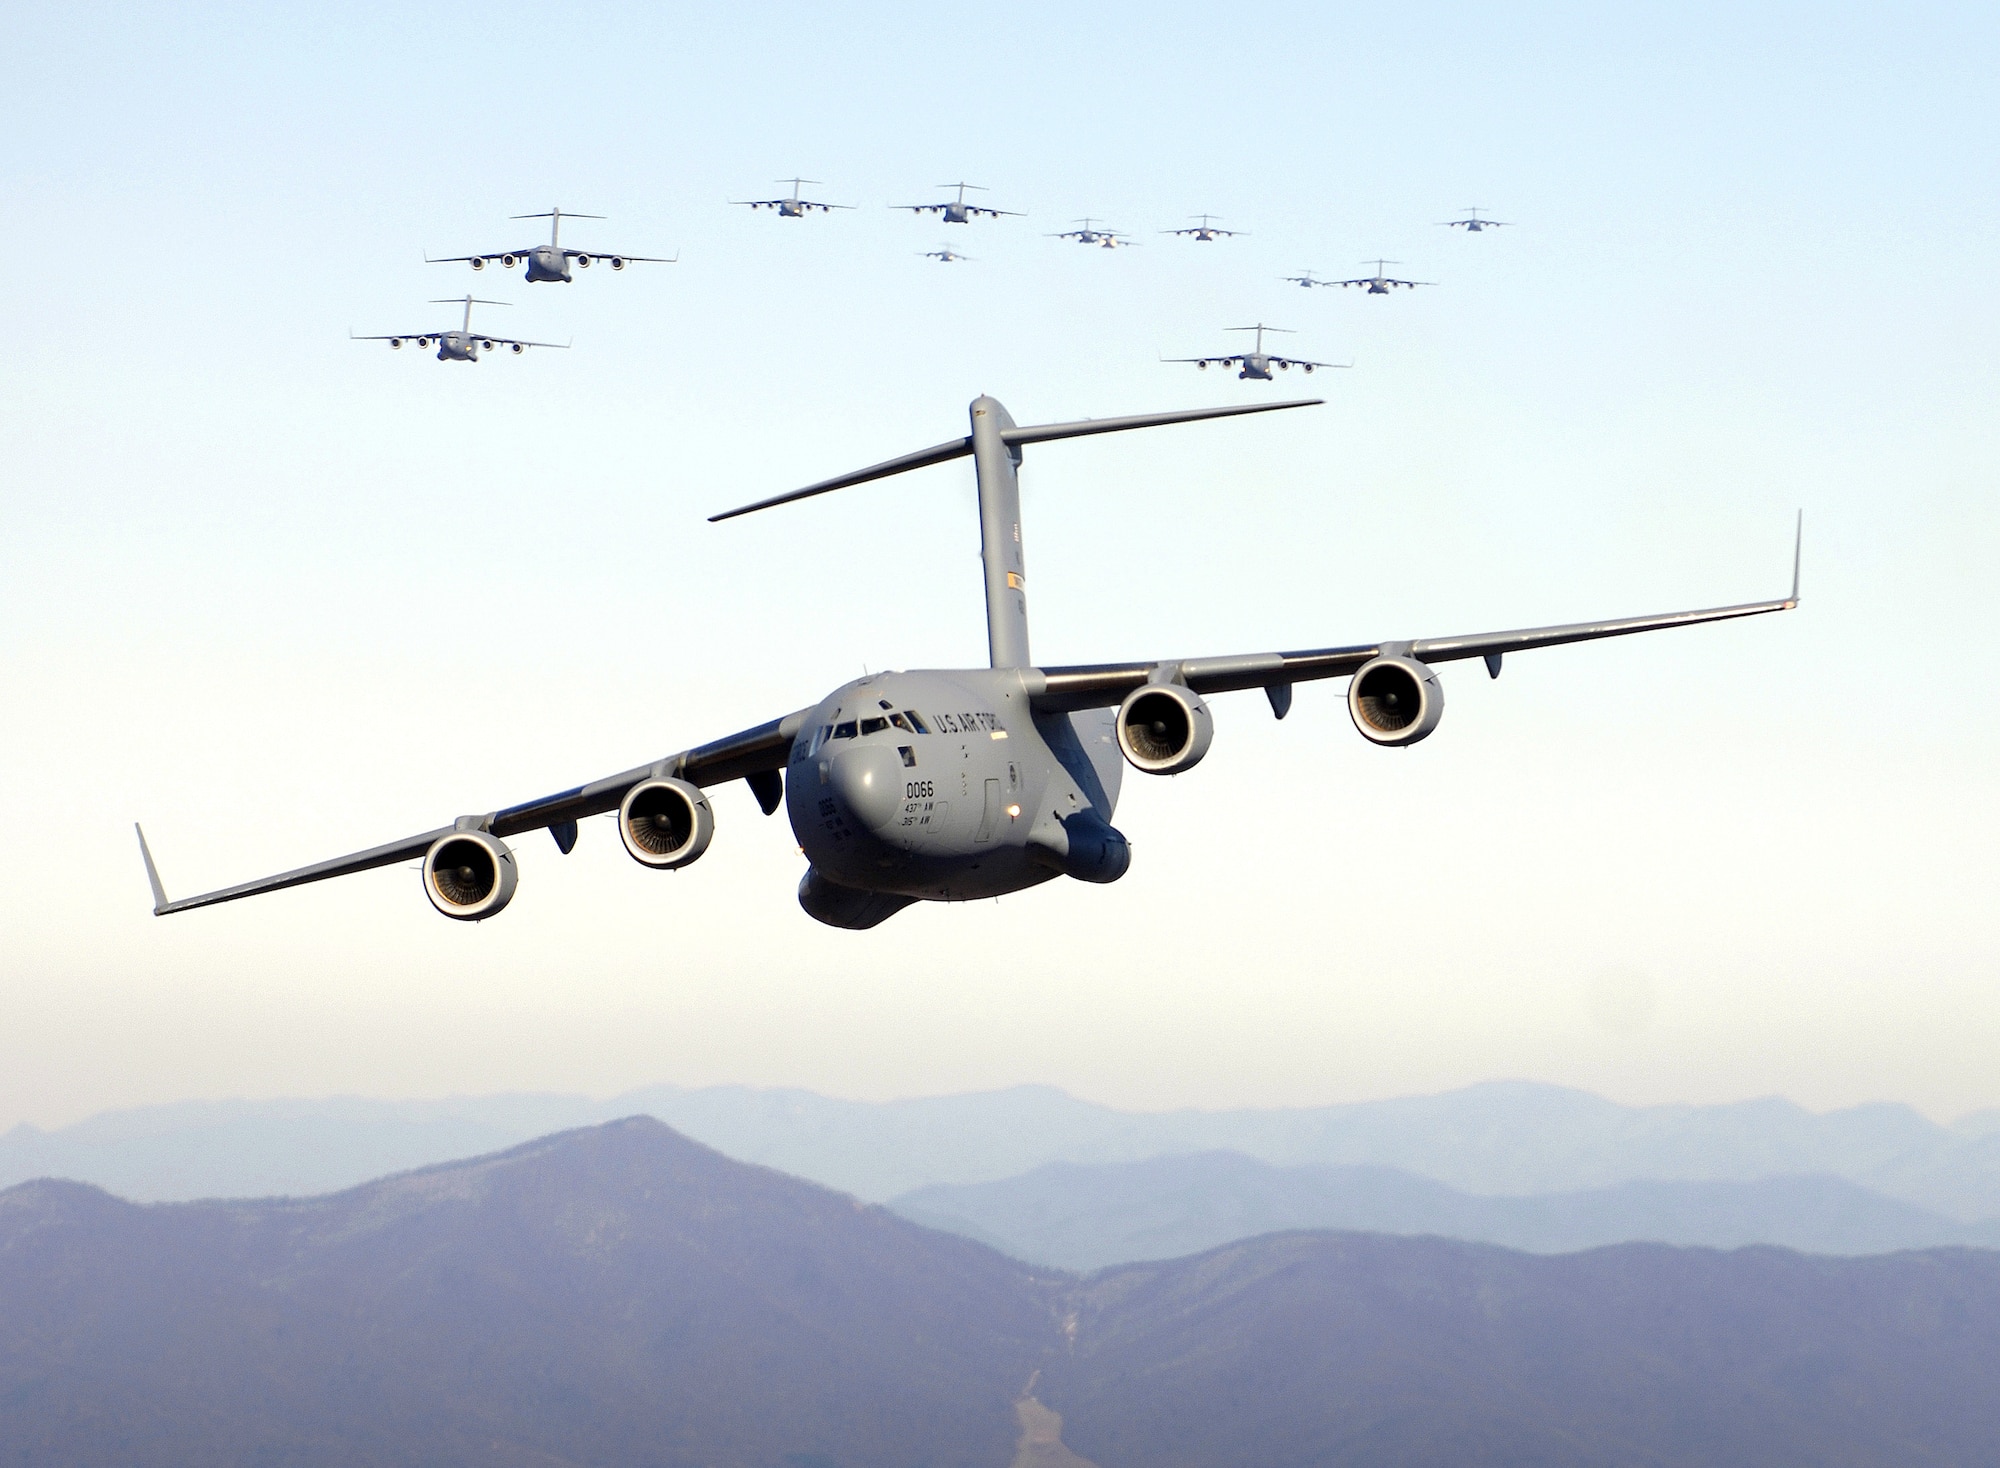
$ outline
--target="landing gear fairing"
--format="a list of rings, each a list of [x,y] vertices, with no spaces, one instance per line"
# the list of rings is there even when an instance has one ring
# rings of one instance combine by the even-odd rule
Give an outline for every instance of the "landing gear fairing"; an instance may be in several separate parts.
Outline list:
[[[968,435],[712,517],[718,521],[967,456],[974,461],[981,529],[989,647],[987,668],[886,672],[846,682],[816,703],[740,732],[550,796],[486,812],[365,851],[181,900],[168,899],[142,832],[138,835],[157,914],[167,914],[417,860],[428,899],[445,916],[472,921],[496,915],[516,894],[521,870],[506,838],[547,829],[563,854],[575,847],[580,820],[613,812],[624,848],[648,869],[676,869],[701,857],[715,824],[704,788],[744,779],[767,815],[782,803],[808,865],[797,892],[802,909],[819,922],[849,930],[873,927],[914,902],[994,898],[1061,877],[1106,884],[1127,874],[1133,854],[1112,821],[1125,765],[1146,774],[1177,775],[1198,765],[1215,734],[1208,698],[1258,688],[1282,720],[1300,683],[1346,676],[1348,711],[1358,733],[1377,746],[1408,746],[1434,733],[1444,708],[1438,665],[1476,657],[1496,678],[1508,653],[1786,610],[1798,604],[1796,545],[1790,596],[1699,611],[1445,638],[1394,640],[1304,650],[1055,667],[1036,666],[1029,650],[1017,467],[1029,444],[1314,404],[1312,400],[1020,427],[992,397],[972,401]]]

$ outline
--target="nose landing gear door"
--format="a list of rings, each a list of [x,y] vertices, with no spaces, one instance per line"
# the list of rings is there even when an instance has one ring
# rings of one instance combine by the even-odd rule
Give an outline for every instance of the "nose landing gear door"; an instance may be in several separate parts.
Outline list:
[[[981,819],[975,838],[978,843],[990,841],[1002,810],[1001,783],[998,779],[986,779],[984,783],[984,800]]]

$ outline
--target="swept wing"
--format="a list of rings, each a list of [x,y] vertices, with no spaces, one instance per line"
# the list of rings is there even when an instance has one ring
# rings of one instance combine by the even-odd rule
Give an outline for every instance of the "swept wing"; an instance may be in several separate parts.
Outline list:
[[[1792,587],[1783,598],[1706,609],[1459,636],[1384,642],[1288,652],[1258,653],[1152,662],[1050,667],[1031,673],[1030,693],[1037,708],[1069,711],[1117,705],[1134,689],[1161,678],[1176,679],[1202,694],[1257,688],[1280,690],[1301,682],[1351,675],[1378,656],[1400,654],[1428,664],[1482,657],[1491,676],[1498,677],[1502,658],[1507,653],[1791,610],[1799,604],[1799,541],[1795,540]]]
[[[582,818],[616,810],[628,791],[643,780],[664,776],[679,778],[703,787],[748,778],[767,814],[776,808],[782,792],[782,774],[792,741],[809,709],[590,783],[478,816],[461,817],[455,823],[366,850],[188,898],[168,900],[141,831],[140,839],[155,899],[154,915],[164,915],[275,891],[421,858],[436,841],[459,830],[480,830],[502,838],[545,828],[570,826]]]

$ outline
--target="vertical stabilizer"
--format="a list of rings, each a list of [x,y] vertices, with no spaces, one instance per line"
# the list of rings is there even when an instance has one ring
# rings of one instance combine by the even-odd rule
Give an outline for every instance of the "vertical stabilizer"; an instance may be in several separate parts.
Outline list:
[[[1018,477],[1020,450],[1004,436],[1018,427],[996,399],[982,395],[970,405],[972,455],[976,466],[991,668],[1030,667]]]

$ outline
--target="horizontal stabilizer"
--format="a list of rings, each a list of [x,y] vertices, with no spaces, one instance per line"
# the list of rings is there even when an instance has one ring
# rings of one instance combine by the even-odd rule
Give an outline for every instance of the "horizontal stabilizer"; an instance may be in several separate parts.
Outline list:
[[[1013,446],[1201,420],[1318,405],[1325,400],[1315,399],[1166,412],[1002,429],[1000,436],[1004,443]],[[712,523],[970,455],[973,447],[970,435],[879,463],[873,466],[708,517]]]

